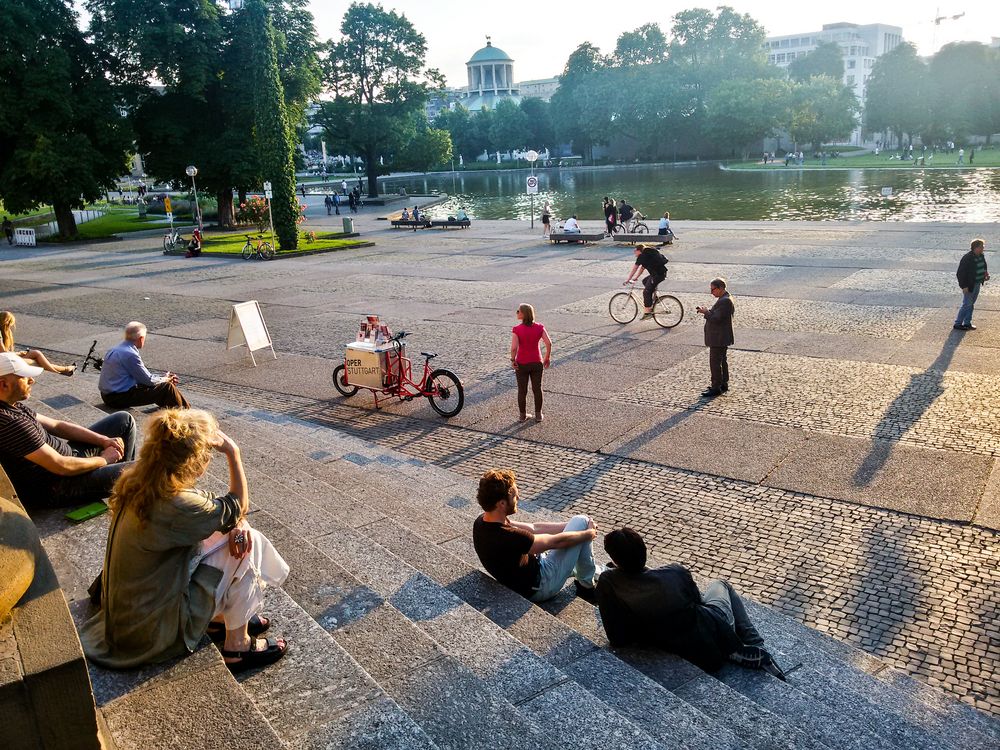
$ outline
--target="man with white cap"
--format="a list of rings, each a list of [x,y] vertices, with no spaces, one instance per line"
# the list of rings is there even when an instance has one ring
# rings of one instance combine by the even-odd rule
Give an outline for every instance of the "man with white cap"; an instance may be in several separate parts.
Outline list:
[[[120,473],[136,457],[136,423],[128,412],[119,412],[103,418],[89,428],[40,415],[22,402],[29,398],[33,383],[43,369],[29,365],[14,353],[0,353],[0,463],[22,502],[29,507],[79,505],[94,502],[108,497]]]

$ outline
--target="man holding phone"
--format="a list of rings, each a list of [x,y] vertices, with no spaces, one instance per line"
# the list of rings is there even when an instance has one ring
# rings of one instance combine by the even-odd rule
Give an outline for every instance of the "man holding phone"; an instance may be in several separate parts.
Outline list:
[[[121,471],[136,457],[136,424],[130,413],[120,412],[105,417],[88,428],[70,422],[57,420],[41,415],[22,403],[30,397],[32,385],[43,369],[31,366],[14,353],[0,353],[0,463],[22,502],[29,507],[54,507],[91,503],[108,497]]]

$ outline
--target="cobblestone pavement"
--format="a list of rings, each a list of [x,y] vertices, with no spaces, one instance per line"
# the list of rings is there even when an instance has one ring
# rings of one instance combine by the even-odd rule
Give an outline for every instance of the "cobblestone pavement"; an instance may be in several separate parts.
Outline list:
[[[745,351],[730,351],[728,359],[733,379],[739,376],[740,388],[703,405],[703,413],[845,435],[882,438],[916,445],[984,455],[1000,456],[1000,377],[870,363],[829,360]],[[684,362],[614,396],[612,400],[662,408],[686,408],[698,401],[708,373],[708,355],[704,351]]]
[[[142,319],[152,331],[145,355],[152,368],[177,370],[196,401],[199,391],[305,417],[473,476],[490,464],[516,467],[532,500],[552,509],[590,511],[605,528],[626,522],[644,530],[660,556],[678,558],[706,575],[727,576],[758,598],[998,714],[998,535],[1000,524],[1000,381],[989,365],[1000,360],[999,316],[987,295],[976,333],[954,334],[954,263],[971,236],[994,236],[1000,227],[738,223],[680,225],[668,279],[689,312],[685,325],[667,333],[651,323],[620,327],[609,320],[606,301],[632,263],[632,249],[607,242],[585,248],[548,245],[523,222],[479,222],[461,234],[394,232],[365,214],[356,223],[373,247],[262,264],[211,258],[191,260],[160,255],[157,237],[78,247],[11,249],[0,255],[0,307],[18,313],[18,344],[63,352],[56,361],[78,360],[96,337],[104,347],[118,340],[123,322]],[[334,394],[329,376],[363,314],[374,312],[413,334],[410,354],[431,349],[466,382],[466,409],[449,424],[437,420],[425,403],[394,404],[377,413],[345,405]],[[523,430],[508,416],[512,377],[507,359],[514,305],[529,300],[557,336],[544,424]],[[724,399],[701,400],[708,367],[692,307],[711,301],[700,285],[721,272],[737,293],[737,349],[730,352],[733,388]],[[259,299],[280,358],[251,367],[244,352],[224,350],[231,301]],[[851,484],[865,471],[864,492]]]
[[[248,389],[235,399],[269,411],[279,411],[328,426],[473,478],[489,467],[509,467],[517,471],[525,500],[553,510],[593,515],[602,529],[630,525],[643,533],[658,559],[675,559],[709,577],[725,577],[759,601],[767,603],[813,627],[858,646],[984,710],[1000,714],[1000,605],[995,594],[1000,586],[1000,551],[995,533],[983,529],[946,523],[615,457],[446,426],[433,426],[422,420]],[[199,381],[192,390],[232,400],[233,396],[223,384]]]
[[[846,334],[903,340],[909,340],[934,312],[928,308],[869,305],[762,297],[738,296],[736,300],[739,328],[794,332],[819,332],[837,334]],[[555,311],[608,317],[608,304],[611,296],[621,290],[615,289],[610,291],[564,305]],[[698,306],[710,304],[711,298],[706,294],[675,293],[686,310],[683,325],[703,326],[703,319],[694,312]],[[664,291],[672,292],[671,283],[677,280],[669,276],[660,288]]]

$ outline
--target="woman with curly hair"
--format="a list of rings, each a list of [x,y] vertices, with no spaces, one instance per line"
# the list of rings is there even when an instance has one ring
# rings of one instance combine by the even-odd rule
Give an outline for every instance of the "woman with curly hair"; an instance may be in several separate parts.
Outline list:
[[[96,663],[113,668],[127,668],[164,660],[191,652],[206,632],[216,641],[223,640],[222,655],[233,673],[278,661],[287,650],[286,640],[257,638],[271,625],[261,614],[265,584],[280,585],[288,575],[288,566],[266,538],[245,522],[249,496],[239,446],[219,429],[216,419],[206,411],[167,409],[151,418],[138,461],[119,478],[109,501],[112,512],[103,572],[100,581],[100,610],[80,630],[86,655]],[[214,450],[224,455],[229,464],[229,492],[219,498],[194,487],[210,463]]]
[[[12,352],[32,364],[42,368],[47,371],[67,376],[72,376],[76,369],[76,365],[54,365],[40,352],[36,350],[29,350],[15,351],[14,332],[16,325],[16,320],[14,314],[8,311],[0,311],[0,351],[7,352]]]

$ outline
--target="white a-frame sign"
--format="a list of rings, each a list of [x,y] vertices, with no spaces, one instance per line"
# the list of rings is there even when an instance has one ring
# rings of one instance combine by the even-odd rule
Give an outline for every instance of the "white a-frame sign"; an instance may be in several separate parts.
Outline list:
[[[254,300],[242,303],[234,304],[232,308],[227,341],[227,350],[246,345],[255,367],[256,362],[252,352],[265,348],[271,348],[272,354],[276,360],[276,355],[258,302]]]

